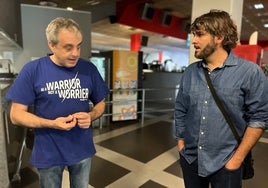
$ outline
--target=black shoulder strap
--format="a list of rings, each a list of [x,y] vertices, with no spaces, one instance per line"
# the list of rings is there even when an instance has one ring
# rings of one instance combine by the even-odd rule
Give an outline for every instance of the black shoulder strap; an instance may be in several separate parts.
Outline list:
[[[236,130],[232,122],[225,109],[217,95],[211,81],[210,77],[208,73],[208,70],[205,68],[203,68],[206,79],[210,90],[218,107],[221,111],[225,118],[230,128],[238,143],[242,142],[241,141],[241,139]]]

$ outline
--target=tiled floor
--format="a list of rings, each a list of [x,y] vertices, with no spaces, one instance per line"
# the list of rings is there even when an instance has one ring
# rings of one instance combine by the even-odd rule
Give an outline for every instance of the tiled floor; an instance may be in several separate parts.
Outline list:
[[[128,125],[113,125],[109,127],[105,127],[101,130],[95,128],[94,139],[96,146],[97,152],[93,159],[90,179],[89,188],[139,188],[163,188],[167,187],[172,188],[183,188],[183,182],[178,162],[178,156],[173,135],[174,126],[171,112],[166,113],[153,113],[147,114],[144,126],[141,126],[139,122],[132,122]],[[268,188],[268,134],[266,132],[254,149],[253,153],[255,160],[255,178],[243,182],[243,188]],[[21,171],[21,183],[13,183],[12,188],[38,188],[38,178],[35,172],[29,166],[25,166]],[[68,173],[64,171],[63,188],[68,188]]]

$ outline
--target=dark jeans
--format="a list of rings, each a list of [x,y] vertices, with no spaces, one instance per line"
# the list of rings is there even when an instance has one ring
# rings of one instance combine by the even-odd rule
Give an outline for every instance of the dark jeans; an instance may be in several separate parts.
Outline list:
[[[242,187],[241,168],[234,170],[229,170],[223,167],[223,168],[211,175],[207,177],[202,177],[198,175],[198,167],[197,160],[190,164],[180,155],[180,162],[183,174],[185,188],[209,188],[209,183],[211,186],[211,188],[240,188]]]

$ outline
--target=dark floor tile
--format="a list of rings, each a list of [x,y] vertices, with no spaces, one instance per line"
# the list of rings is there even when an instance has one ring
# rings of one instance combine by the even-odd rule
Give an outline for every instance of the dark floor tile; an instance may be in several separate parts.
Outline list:
[[[11,182],[11,188],[38,188],[39,186],[38,175],[32,170],[28,167],[21,169],[20,173],[21,179],[20,181],[15,181]],[[12,180],[12,177],[11,178]]]
[[[122,135],[97,143],[102,146],[117,152],[132,158],[145,163],[151,160],[159,155],[164,152],[170,149],[176,145],[174,137],[174,129],[173,123],[162,121],[155,123],[142,128],[143,129],[138,129]]]
[[[182,171],[180,165],[179,160],[175,162],[165,169],[164,171],[176,176],[180,177],[181,179],[182,177]]]
[[[166,186],[164,186],[153,181],[150,180],[146,182],[146,183],[139,187],[140,188],[166,188]]]
[[[98,123],[98,122],[94,124],[93,134],[94,136],[102,134],[118,129],[129,126],[133,126],[131,125],[139,123],[139,120],[133,120],[123,121],[113,122],[109,120],[110,121],[107,121],[103,122],[101,129],[100,126]]]
[[[268,138],[268,132],[267,131],[263,133],[262,137],[267,138]]]
[[[108,185],[125,175],[129,173],[130,171],[115,164],[96,156],[95,155],[92,159],[92,164],[90,176],[90,185],[91,185],[95,188],[103,188]]]
[[[266,143],[259,143],[261,142],[257,143],[253,150],[254,165],[255,171],[255,175],[253,179],[245,180],[244,179],[242,188],[254,188],[252,187],[261,188],[267,188],[268,186],[268,175],[267,171],[268,167],[268,151],[268,144]],[[180,166],[179,161],[174,163],[164,170],[165,171],[179,177],[182,177],[182,172]]]

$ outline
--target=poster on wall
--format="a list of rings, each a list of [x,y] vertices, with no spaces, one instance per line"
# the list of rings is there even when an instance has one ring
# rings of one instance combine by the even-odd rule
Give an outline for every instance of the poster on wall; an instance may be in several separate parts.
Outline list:
[[[113,115],[112,120],[114,121],[133,120],[137,119],[137,92],[136,90],[138,82],[138,52],[130,51],[123,51],[115,50],[113,52],[112,75],[112,79],[113,95],[112,93],[113,102],[112,111]]]

